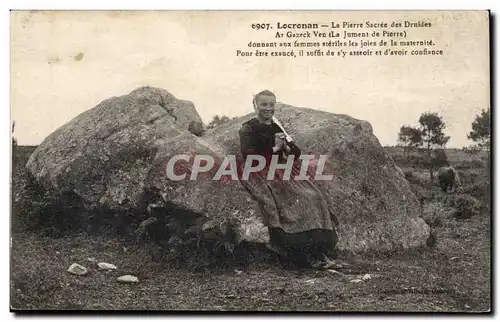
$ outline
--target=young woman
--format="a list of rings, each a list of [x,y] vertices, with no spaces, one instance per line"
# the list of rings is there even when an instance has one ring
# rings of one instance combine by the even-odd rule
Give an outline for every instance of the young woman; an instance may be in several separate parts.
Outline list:
[[[269,229],[270,239],[269,248],[303,264],[316,267],[328,265],[330,261],[328,257],[333,251],[337,242],[337,237],[335,228],[337,223],[329,208],[326,195],[313,180],[293,180],[293,175],[298,175],[300,168],[300,161],[301,149],[293,142],[286,142],[284,133],[273,121],[276,101],[276,97],[271,91],[262,91],[256,95],[253,102],[256,110],[256,117],[243,124],[239,132],[242,154],[245,159],[250,155],[259,155],[264,157],[266,161],[265,169],[253,175],[247,180],[240,181],[259,204],[264,223]],[[279,172],[272,180],[268,180],[267,174],[272,156],[277,154],[281,163],[285,162],[288,155],[293,155],[295,160],[290,180],[283,180],[283,171]]]

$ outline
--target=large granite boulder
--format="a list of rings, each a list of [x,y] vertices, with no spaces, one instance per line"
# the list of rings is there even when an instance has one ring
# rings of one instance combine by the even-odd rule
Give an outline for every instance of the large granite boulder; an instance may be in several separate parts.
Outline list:
[[[205,139],[190,133],[190,124],[203,122],[191,102],[179,100],[165,90],[151,87],[142,87],[126,95],[105,100],[93,108],[79,115],[47,137],[31,155],[26,165],[27,169],[46,190],[70,190],[84,200],[84,205],[97,209],[104,209],[108,212],[146,214],[149,202],[156,199],[150,195],[152,191],[159,194],[167,204],[180,211],[170,212],[171,214],[189,218],[179,218],[181,222],[189,221],[203,224],[203,230],[212,236],[214,230],[222,234],[230,229],[237,231],[236,241],[265,242],[269,236],[259,217],[258,207],[240,184],[209,180],[201,174],[197,180],[171,181],[166,177],[166,165],[173,154],[210,154],[217,157],[222,154]]]
[[[191,102],[179,100],[165,90],[143,86],[126,95],[105,100],[93,108],[79,115],[48,136],[33,153],[27,163],[27,168],[45,188],[68,188],[76,190],[81,197],[96,204],[107,204],[110,208],[121,207],[134,207],[141,196],[142,190],[146,184],[145,180],[148,174],[158,146],[157,142],[165,138],[171,138],[185,133],[191,121],[202,121]]]
[[[325,174],[333,174],[333,181],[318,181],[326,190],[329,196],[330,205],[340,223],[337,233],[339,237],[338,248],[350,252],[381,252],[423,246],[430,234],[430,228],[420,217],[418,201],[410,189],[409,184],[402,173],[387,154],[373,133],[372,127],[368,122],[357,120],[346,115],[341,115],[283,104],[277,104],[276,115],[300,148],[303,154],[313,154],[318,159],[320,155],[327,155]],[[238,131],[242,123],[254,116],[246,115],[207,132],[207,136],[227,153],[238,153],[239,149]]]
[[[45,188],[70,188],[88,203],[109,209],[145,212],[149,204],[145,195],[155,191],[165,204],[183,210],[172,213],[182,221],[191,216],[206,236],[215,231],[219,233],[236,232],[236,241],[264,242],[268,239],[267,232],[261,221],[258,206],[238,182],[211,179],[216,170],[198,176],[197,180],[170,180],[166,174],[166,165],[173,155],[186,154],[191,156],[202,154],[212,155],[218,165],[227,154],[239,154],[238,132],[242,123],[254,116],[248,115],[230,121],[197,137],[189,132],[189,125],[201,121],[192,103],[178,99],[164,90],[144,86],[124,96],[109,99],[77,117],[50,135],[30,157],[26,167]],[[353,253],[377,251],[382,252],[424,245],[429,235],[429,228],[419,216],[418,202],[410,190],[408,183],[385,152],[376,138],[369,123],[346,116],[282,104],[278,104],[276,114],[294,138],[304,154],[328,155],[326,171],[333,174],[333,180],[321,182],[327,193],[334,213],[338,220],[339,249]],[[183,165],[188,174],[192,171],[191,163],[187,162]]]

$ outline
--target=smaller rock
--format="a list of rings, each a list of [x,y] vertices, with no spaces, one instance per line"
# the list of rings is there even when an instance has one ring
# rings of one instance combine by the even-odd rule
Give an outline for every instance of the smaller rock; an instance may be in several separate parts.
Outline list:
[[[324,269],[328,269],[335,268],[340,269],[344,267],[340,264],[334,261],[328,261],[323,267]]]
[[[72,274],[79,275],[84,275],[88,273],[88,270],[84,267],[83,266],[76,263],[73,263],[68,269],[67,271]]]
[[[191,121],[188,126],[188,131],[197,136],[202,136],[205,131],[204,128],[203,123],[195,121]]]
[[[137,277],[130,275],[125,275],[117,278],[117,281],[121,283],[138,283],[139,281]]]
[[[107,270],[113,270],[117,268],[115,265],[109,263],[101,262],[97,264],[100,269]]]
[[[352,266],[352,265],[346,262],[335,260],[333,260],[327,259],[327,264],[322,267],[326,269],[337,268],[337,269],[348,268]]]
[[[364,281],[360,279],[354,279],[349,281],[352,283],[358,283]]]
[[[342,275],[344,275],[344,274],[340,272],[333,269],[328,269],[327,271],[331,273]]]
[[[367,280],[371,279],[371,275],[369,274],[365,274],[362,278],[363,280]]]

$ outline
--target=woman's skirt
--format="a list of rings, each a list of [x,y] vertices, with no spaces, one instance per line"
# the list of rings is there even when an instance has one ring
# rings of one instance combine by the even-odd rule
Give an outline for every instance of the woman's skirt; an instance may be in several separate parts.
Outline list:
[[[300,172],[300,164],[295,163],[293,167],[289,178],[284,177],[284,169],[277,170],[275,176],[269,181],[267,177],[269,169],[251,174],[248,180],[239,180],[253,198],[258,202],[264,224],[269,228],[271,244],[278,245],[287,249],[309,251],[313,248],[333,249],[337,241],[336,228],[337,222],[329,206],[327,196],[320,184],[314,180],[314,164],[309,168],[308,175],[311,177],[307,180],[295,180]]]

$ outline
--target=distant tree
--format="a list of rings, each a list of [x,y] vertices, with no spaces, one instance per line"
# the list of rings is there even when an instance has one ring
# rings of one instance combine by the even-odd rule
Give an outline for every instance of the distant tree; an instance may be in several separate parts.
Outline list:
[[[489,108],[486,110],[483,109],[479,115],[476,115],[476,117],[472,124],[472,129],[467,136],[468,138],[472,140],[477,144],[480,149],[489,151],[490,149],[491,122],[490,117],[490,110]]]
[[[437,165],[434,159],[433,153],[432,153],[434,149],[443,149],[451,137],[445,135],[443,131],[446,127],[446,125],[442,118],[436,113],[432,113],[428,112],[422,114],[419,119],[420,128],[419,129],[422,134],[422,141],[423,147],[427,154],[427,163],[430,175],[431,182],[435,181],[433,173]]]
[[[399,144],[403,147],[403,154],[404,158],[408,158],[408,150],[412,148],[417,148],[422,145],[422,132],[418,129],[414,128],[410,126],[405,125],[400,128],[400,132],[398,134],[398,140]]]
[[[228,116],[223,116],[219,117],[218,115],[215,115],[212,120],[211,120],[207,126],[207,129],[212,129],[221,125],[231,120]]]

